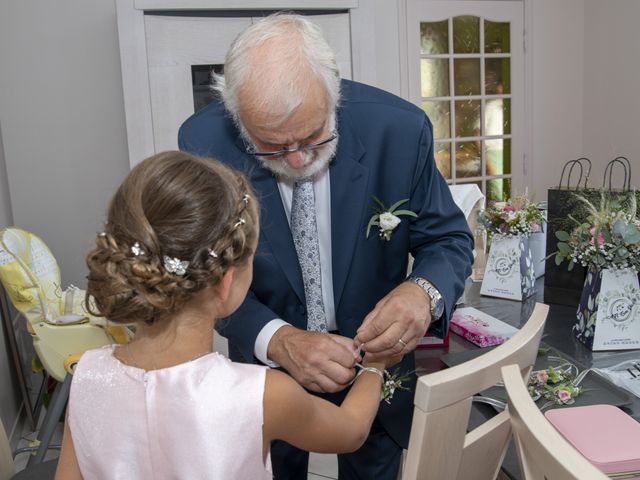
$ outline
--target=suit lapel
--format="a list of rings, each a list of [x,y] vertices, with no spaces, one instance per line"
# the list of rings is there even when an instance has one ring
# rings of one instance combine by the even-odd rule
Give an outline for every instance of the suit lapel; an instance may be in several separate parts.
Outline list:
[[[340,119],[340,135],[337,155],[330,169],[332,261],[333,281],[335,308],[337,312],[351,264],[358,236],[362,234],[360,227],[365,206],[369,172],[368,168],[359,163],[360,158],[364,155],[365,149],[359,139],[354,133],[348,117],[342,115]]]
[[[269,245],[276,260],[284,272],[300,301],[304,304],[304,290],[301,273],[289,225],[275,178],[269,171],[262,167],[256,165],[251,175],[251,180],[261,203],[261,233]]]

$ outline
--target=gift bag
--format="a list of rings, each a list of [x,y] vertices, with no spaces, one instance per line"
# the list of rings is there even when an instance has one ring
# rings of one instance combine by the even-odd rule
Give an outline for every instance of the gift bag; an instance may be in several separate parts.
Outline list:
[[[544,288],[544,302],[547,303],[577,306],[580,301],[585,280],[587,274],[586,269],[577,265],[569,272],[567,261],[557,265],[553,254],[557,249],[558,240],[555,233],[560,230],[571,232],[576,225],[575,221],[584,222],[588,214],[584,203],[576,196],[579,195],[598,206],[604,191],[605,198],[619,201],[624,209],[629,206],[630,198],[628,193],[631,189],[631,165],[628,159],[620,156],[613,159],[606,166],[603,178],[602,188],[588,188],[588,181],[591,162],[585,158],[569,161],[563,168],[559,187],[548,190],[548,210],[547,237]],[[622,174],[621,187],[615,188],[613,176],[615,166]],[[576,183],[570,183],[573,168],[580,174]],[[640,190],[634,193],[640,206]],[[569,173],[566,182],[563,186],[565,173]]]
[[[638,273],[631,268],[624,269],[612,269],[590,270],[587,275],[577,312],[577,320],[573,327],[573,333],[581,342],[594,351],[603,350],[615,350],[636,349],[640,348],[640,286]]]
[[[544,302],[547,303],[577,306],[583,289],[586,272],[584,268],[577,265],[573,270],[569,271],[566,262],[557,265],[553,256],[548,256],[557,250],[558,239],[555,234],[558,230],[570,231],[575,225],[569,218],[569,214],[573,213],[578,202],[574,193],[585,194],[588,190],[588,182],[591,169],[591,161],[585,157],[568,161],[563,167],[558,188],[549,189],[547,198],[546,253],[544,285]],[[579,175],[574,183],[570,182],[574,167]]]
[[[521,301],[531,296],[534,292],[535,277],[532,260],[531,252],[529,248],[529,237],[525,235],[504,235],[494,234],[490,249],[480,293],[482,295]]]

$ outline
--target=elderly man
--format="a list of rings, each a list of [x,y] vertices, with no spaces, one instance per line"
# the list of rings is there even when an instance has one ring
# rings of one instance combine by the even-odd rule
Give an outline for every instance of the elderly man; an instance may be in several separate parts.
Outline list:
[[[400,374],[415,370],[413,350],[428,328],[436,335],[443,335],[471,268],[472,239],[463,215],[454,204],[447,185],[436,169],[433,154],[432,126],[422,110],[401,99],[374,88],[339,78],[334,55],[317,27],[301,16],[276,14],[259,21],[240,34],[227,53],[224,75],[215,83],[223,101],[214,102],[188,119],[179,130],[179,147],[199,155],[216,158],[248,174],[261,202],[261,235],[254,262],[254,278],[248,298],[221,331],[229,340],[231,358],[247,362],[259,362],[284,369],[306,388],[339,403],[353,378],[361,347],[370,355],[393,352],[398,357]],[[397,391],[389,404],[383,401],[368,440],[358,452],[339,456],[340,479],[396,479],[403,447],[407,448],[416,376],[411,375],[404,391]],[[270,450],[276,479],[306,479],[308,454],[276,441]],[[415,258],[411,275],[407,278],[408,253]],[[384,211],[402,201],[390,214]]]

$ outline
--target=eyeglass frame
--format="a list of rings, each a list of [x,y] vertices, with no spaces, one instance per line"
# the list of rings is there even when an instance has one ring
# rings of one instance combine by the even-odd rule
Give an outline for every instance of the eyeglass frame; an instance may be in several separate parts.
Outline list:
[[[257,151],[255,145],[250,145],[246,146],[246,152],[252,156],[265,157],[277,157],[286,155],[300,151],[304,153],[315,150],[322,147],[338,138],[338,133],[334,128],[329,138],[320,141],[315,143],[304,145],[294,149],[283,149],[271,152],[263,152]]]

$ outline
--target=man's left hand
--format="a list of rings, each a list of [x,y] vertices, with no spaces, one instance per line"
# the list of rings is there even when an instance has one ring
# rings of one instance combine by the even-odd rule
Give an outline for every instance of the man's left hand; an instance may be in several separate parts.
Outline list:
[[[365,318],[357,333],[355,340],[357,346],[365,344],[364,348],[372,360],[390,356],[397,356],[399,361],[403,355],[415,349],[420,339],[424,336],[431,321],[430,306],[430,298],[420,286],[409,282],[403,282],[378,302],[375,307]]]

